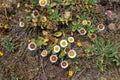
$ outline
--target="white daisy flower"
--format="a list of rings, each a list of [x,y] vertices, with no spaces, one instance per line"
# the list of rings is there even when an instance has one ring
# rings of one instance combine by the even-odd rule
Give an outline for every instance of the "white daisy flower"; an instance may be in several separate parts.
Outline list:
[[[56,45],[55,47],[54,45],[54,52],[57,53],[60,51],[60,46]]]
[[[47,5],[47,0],[39,0],[39,4],[42,8],[43,7]]]
[[[80,35],[85,35],[87,33],[85,29],[83,28],[82,27],[79,31]]]
[[[105,28],[106,27],[102,24],[99,24],[97,27],[99,31],[103,31]]]
[[[72,49],[72,51],[71,49],[68,53],[68,57],[71,58],[75,58],[77,56],[76,51]]]
[[[64,48],[68,46],[68,44],[67,40],[61,40],[60,42],[60,46]]]
[[[74,42],[74,38],[72,37],[68,37],[68,42],[73,43]]]
[[[32,42],[28,44],[28,49],[31,51],[36,50],[37,46],[35,42]]]
[[[58,58],[57,55],[51,55],[50,57],[50,61],[53,63],[57,62]]]
[[[48,51],[47,50],[43,50],[41,53],[42,58],[43,57],[46,57],[48,53]]]
[[[34,10],[32,13],[32,17],[35,18],[39,16],[39,14],[38,10]]]
[[[25,23],[23,22],[19,22],[19,26],[21,27],[24,27],[25,25]]]
[[[66,69],[68,66],[69,65],[67,61],[62,61],[61,63],[61,67],[64,69]]]

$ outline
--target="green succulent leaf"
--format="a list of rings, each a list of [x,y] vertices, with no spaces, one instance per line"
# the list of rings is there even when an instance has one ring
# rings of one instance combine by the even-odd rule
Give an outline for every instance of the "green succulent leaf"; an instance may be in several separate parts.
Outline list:
[[[58,31],[60,32],[57,32],[53,34],[55,37],[59,37],[62,36],[62,32]]]
[[[31,3],[35,5],[40,1],[38,0],[30,0]]]

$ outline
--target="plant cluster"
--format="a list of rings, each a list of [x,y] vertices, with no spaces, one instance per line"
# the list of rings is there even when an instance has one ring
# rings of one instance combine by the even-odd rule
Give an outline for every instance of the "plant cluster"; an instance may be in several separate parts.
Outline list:
[[[53,0],[55,1],[49,0],[31,0],[31,3],[36,7],[40,6],[40,9],[36,9],[32,11],[31,15],[26,17],[25,20],[20,18],[20,27],[24,27],[25,25],[29,27],[40,27],[40,29],[45,30],[54,30],[55,32],[53,35],[53,36],[58,38],[62,36],[64,34],[60,31],[58,31],[58,27],[64,26],[70,28],[72,33],[77,32],[82,36],[86,36],[92,40],[94,44],[92,44],[90,48],[86,50],[93,54],[91,55],[93,56],[97,56],[96,65],[102,70],[104,70],[108,64],[113,64],[111,63],[116,62],[118,66],[119,63],[117,54],[117,48],[114,43],[113,43],[109,41],[105,41],[101,38],[99,36],[97,37],[96,33],[98,33],[104,31],[106,28],[102,21],[99,20],[99,17],[103,16],[100,14],[102,13],[96,12],[97,2],[96,0],[87,0],[83,1],[75,0]],[[71,63],[77,63],[78,59],[76,51],[73,49],[71,47],[72,42],[69,41],[72,40],[73,40],[74,43],[74,38],[72,37],[68,37],[59,41],[60,40],[56,40],[54,44],[48,44],[49,41],[50,40],[43,37],[39,37],[38,40],[32,40],[32,42],[28,44],[28,49],[32,51],[36,50],[38,48],[42,50],[41,55],[43,57],[50,55],[50,60],[52,63],[56,63],[58,60],[58,58],[61,62],[61,67],[63,68],[67,68],[70,62]],[[78,40],[77,44],[80,48],[81,44]],[[95,20],[99,21],[100,22],[96,24],[94,21]],[[109,12],[105,12],[105,14],[110,13],[111,15],[110,10]]]
[[[101,37],[100,37],[96,39],[94,43],[95,44],[92,44],[90,48],[86,49],[86,51],[88,54],[89,59],[91,57],[96,56],[96,60],[95,58],[96,64],[102,71],[106,69],[107,65],[111,65],[116,64],[118,67],[120,64],[119,60],[120,61],[118,58],[119,58],[118,54],[117,50],[118,52],[118,46],[115,46],[117,45],[113,42],[108,40],[107,41],[105,40]]]
[[[72,50],[71,44],[74,44],[74,38],[72,37],[67,37],[59,41],[58,40],[54,43],[56,44],[51,44],[50,46],[45,49],[41,48],[42,47],[47,45],[47,43],[44,43],[48,41],[40,37],[39,40],[36,41],[34,40],[28,44],[28,49],[32,51],[36,50],[37,48],[42,50],[41,54],[39,54],[43,57],[47,57],[46,56],[50,55],[50,60],[52,63],[56,63],[59,59],[61,62],[61,66],[62,68],[66,68],[71,64],[77,64],[78,63],[78,59],[79,57],[77,53],[73,48]],[[42,40],[44,41],[41,41]]]
[[[40,30],[43,34],[42,36],[37,36],[37,39],[33,39],[29,40],[28,48],[30,51],[41,50],[41,51],[40,55],[43,57],[49,57],[50,62],[53,63],[60,62],[61,67],[64,69],[68,68],[70,64],[78,64],[79,57],[77,52],[72,46],[75,42],[74,37],[69,34],[71,36],[66,35],[62,30],[59,31],[60,28],[61,30],[64,26],[65,32],[68,28],[70,30],[71,34],[78,33],[83,37],[87,37],[87,38],[91,39],[92,43],[93,43],[90,48],[86,49],[87,57],[90,58],[94,57],[95,55],[96,65],[103,71],[106,67],[107,65],[111,65],[114,63],[119,66],[120,64],[120,57],[117,53],[118,47],[112,41],[106,40],[105,40],[98,35],[97,34],[106,30],[106,25],[104,25],[102,20],[100,19],[98,19],[102,17],[101,12],[97,11],[98,4],[97,6],[97,0],[30,0],[30,1],[32,5],[32,9],[33,11],[27,16],[25,18],[21,17],[19,19],[19,27],[23,28],[26,27],[31,29],[36,28]],[[6,37],[5,36],[2,43],[0,44],[8,50],[8,51],[13,52],[17,49],[17,45],[10,38]],[[9,26],[8,24],[4,24],[4,25],[0,23],[0,28],[5,28],[6,30]],[[112,13],[112,11],[111,10],[107,10],[105,13],[106,16],[110,16]],[[81,47],[82,45],[80,41],[79,39],[76,46]],[[69,75],[72,76],[74,72],[73,71],[69,71]],[[54,38],[54,41],[50,41],[50,39]],[[1,51],[0,56],[4,55],[3,54]],[[49,32],[51,33],[48,34],[48,31]],[[60,37],[60,41],[59,39]]]
[[[38,11],[38,9],[33,10],[33,11],[29,17],[28,15],[25,19],[23,18],[21,19],[20,17],[19,25],[20,27],[24,27],[25,25],[29,27],[37,26],[42,28],[40,29],[51,29],[51,27],[54,27],[50,25],[53,24],[54,24],[57,26],[62,24],[63,25],[67,26],[72,27],[72,31],[75,32],[77,29],[77,31],[81,28],[86,26],[87,30],[88,29],[87,31],[91,32],[95,32],[96,27],[94,26],[96,25],[91,25],[93,18],[92,20],[93,16],[95,20],[97,18],[100,16],[96,16],[100,14],[95,14],[95,8],[94,8],[96,5],[97,4],[96,1],[92,1],[90,0],[90,1],[88,0],[80,2],[81,1],[74,0],[76,1],[71,0],[61,1],[63,0],[56,1],[58,0],[53,1],[45,0],[31,0],[31,2],[35,7],[39,6],[41,7]],[[81,5],[78,4],[81,3]],[[54,23],[58,23],[56,24]],[[92,31],[89,31],[90,30]]]
[[[13,42],[11,38],[6,37],[1,40],[3,40],[1,44],[4,48],[6,48],[8,52],[14,52],[17,48],[18,47],[15,42]]]

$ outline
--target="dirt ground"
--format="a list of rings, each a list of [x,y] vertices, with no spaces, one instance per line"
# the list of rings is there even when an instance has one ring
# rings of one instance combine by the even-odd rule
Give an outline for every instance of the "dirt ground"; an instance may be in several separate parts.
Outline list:
[[[8,30],[0,30],[0,42],[1,44],[1,39],[6,36],[11,37],[12,37],[13,41],[15,41],[18,43],[19,47],[15,52],[14,54],[7,51],[6,50],[3,46],[0,45],[0,49],[4,54],[4,56],[0,57],[0,80],[18,80],[12,78],[17,77],[18,79],[19,80],[120,80],[120,68],[118,67],[112,66],[114,67],[108,67],[108,69],[104,72],[102,72],[93,64],[94,60],[89,60],[84,57],[81,57],[79,60],[79,64],[77,65],[70,65],[72,66],[76,66],[80,69],[71,77],[68,76],[68,72],[69,68],[66,70],[61,69],[58,61],[55,65],[51,63],[50,62],[48,57],[44,58],[41,57],[39,53],[42,51],[38,50],[36,52],[32,52],[26,49],[28,43],[28,39],[32,38],[32,37],[36,38],[38,37],[34,35],[41,35],[41,34],[40,30],[36,29],[35,30],[24,28],[25,29],[18,27],[19,16],[20,17],[24,17],[30,13],[26,13],[26,9],[32,10],[29,8],[24,7],[25,2],[26,3],[29,3],[29,0],[7,0],[0,0],[0,3],[2,3],[2,1],[4,1],[8,4],[6,9],[2,8],[0,4],[0,21],[2,21],[4,23],[8,23],[10,27],[10,29]],[[116,29],[112,31],[109,31],[109,30],[105,32],[100,34],[102,36],[120,43],[120,1],[118,0],[118,2],[105,2],[108,0],[102,0],[101,5],[101,10],[104,11],[107,9],[109,9],[113,10],[114,14],[114,15],[108,18],[106,17],[104,17],[104,23],[107,25],[112,22],[116,24]],[[85,46],[89,46],[89,42],[80,36],[76,34],[74,34],[75,40],[76,42],[79,38],[82,42],[83,43],[85,43]],[[16,7],[18,2],[21,3],[20,9]],[[73,43],[73,47],[75,47],[79,52],[80,48],[77,48]],[[7,16],[7,20],[5,17],[3,16]],[[120,54],[120,50],[119,48],[119,52]],[[116,0],[112,0],[114,1]]]

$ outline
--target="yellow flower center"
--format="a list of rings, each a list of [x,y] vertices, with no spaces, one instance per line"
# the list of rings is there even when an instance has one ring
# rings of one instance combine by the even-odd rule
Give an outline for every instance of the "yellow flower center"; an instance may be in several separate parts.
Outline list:
[[[65,46],[66,44],[65,40],[63,43],[62,41],[62,45]]]
[[[0,56],[3,56],[3,54],[4,53],[0,52]]]
[[[6,7],[6,5],[3,1],[1,5],[3,6],[1,7]]]
[[[45,51],[43,51],[42,54],[45,55],[48,53]]]
[[[74,56],[74,52],[72,50],[69,54],[70,56]]]
[[[98,26],[100,27],[98,28],[103,29],[103,25],[102,24]]]
[[[73,40],[73,38],[68,39],[70,40],[71,43]]]
[[[58,51],[59,49],[59,47],[55,47],[55,50]]]
[[[47,2],[44,0],[42,0],[41,3],[43,5]]]

